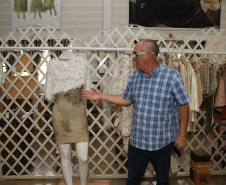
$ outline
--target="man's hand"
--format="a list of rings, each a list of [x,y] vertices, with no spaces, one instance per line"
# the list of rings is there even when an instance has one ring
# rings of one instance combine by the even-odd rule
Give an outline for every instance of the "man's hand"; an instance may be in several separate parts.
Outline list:
[[[100,100],[101,98],[101,93],[98,89],[92,88],[90,89],[92,90],[83,90],[82,93],[83,97],[84,97],[88,100]]]
[[[121,95],[112,95],[101,93],[98,89],[92,88],[90,89],[92,90],[83,90],[82,92],[82,96],[86,98],[88,100],[101,100],[106,101],[113,104],[123,106],[128,106],[133,102],[122,98]]]
[[[176,140],[174,141],[174,145],[178,150],[182,150],[187,144],[187,142],[186,137],[182,137],[178,136]]]

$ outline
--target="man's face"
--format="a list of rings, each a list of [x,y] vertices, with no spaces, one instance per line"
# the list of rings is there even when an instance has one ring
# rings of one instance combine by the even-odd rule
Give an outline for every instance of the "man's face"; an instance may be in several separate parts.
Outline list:
[[[132,59],[136,65],[136,69],[139,70],[144,71],[146,62],[147,62],[148,57],[149,53],[147,52],[145,52],[141,50],[142,42],[138,42],[135,46],[133,51],[134,55]]]

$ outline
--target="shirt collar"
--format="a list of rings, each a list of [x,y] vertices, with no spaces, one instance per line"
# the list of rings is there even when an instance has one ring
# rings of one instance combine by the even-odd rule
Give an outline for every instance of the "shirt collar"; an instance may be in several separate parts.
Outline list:
[[[156,71],[151,72],[149,76],[150,77],[147,77],[144,73],[144,72],[139,70],[140,74],[141,74],[145,77],[148,78],[157,74],[158,73],[159,73],[163,65],[159,62],[157,63],[159,64],[158,67],[154,70]]]

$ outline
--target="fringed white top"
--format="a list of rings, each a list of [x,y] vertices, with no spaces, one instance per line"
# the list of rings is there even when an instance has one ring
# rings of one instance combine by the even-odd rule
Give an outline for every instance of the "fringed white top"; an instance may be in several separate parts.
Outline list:
[[[89,72],[89,68],[87,60],[80,56],[73,56],[73,57],[69,59],[65,59],[62,54],[62,58],[55,58],[50,61],[47,65],[46,82],[45,87],[45,91],[44,91],[46,99],[49,101],[51,101],[57,93],[65,93],[70,90],[73,89],[84,87],[85,89],[89,89],[91,84]]]

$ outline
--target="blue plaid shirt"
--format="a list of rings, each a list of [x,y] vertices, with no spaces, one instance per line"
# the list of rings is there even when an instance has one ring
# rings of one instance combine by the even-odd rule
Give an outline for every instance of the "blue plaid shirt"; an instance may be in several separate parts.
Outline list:
[[[133,73],[130,77],[128,81],[127,87],[123,93],[122,92],[122,97],[127,100],[133,101],[134,105],[134,110],[132,131],[132,135],[130,139],[130,144],[135,147],[141,149],[145,150],[152,151],[160,149],[174,141],[178,137],[179,131],[179,124],[178,105],[182,105],[187,103],[191,101],[185,89],[180,73],[173,69],[162,65],[159,62],[159,64],[155,71],[150,74],[147,78],[144,73],[138,70]]]

